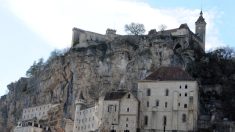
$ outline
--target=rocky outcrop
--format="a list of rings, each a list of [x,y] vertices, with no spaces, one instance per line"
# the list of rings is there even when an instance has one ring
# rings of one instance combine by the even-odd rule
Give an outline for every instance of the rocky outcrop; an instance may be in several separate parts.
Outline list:
[[[86,43],[93,43],[86,47],[73,47],[66,53],[50,60],[45,64],[44,64],[39,73],[29,78],[22,78],[18,81],[9,85],[8,84],[9,93],[1,98],[0,103],[0,129],[4,131],[10,130],[20,120],[23,108],[45,104],[52,103],[60,103],[60,108],[57,112],[60,116],[57,117],[59,121],[55,124],[57,131],[62,131],[64,129],[67,119],[74,120],[75,101],[78,97],[81,91],[82,91],[87,102],[91,103],[108,91],[116,89],[128,89],[134,92],[137,88],[137,81],[145,77],[157,68],[161,66],[167,66],[171,65],[184,67],[190,59],[194,58],[194,52],[189,52],[186,60],[184,54],[179,54],[182,50],[187,51],[194,51],[193,49],[198,46],[193,42],[188,40],[188,38],[176,38],[169,35],[148,35],[144,36],[116,36],[113,40],[99,41],[94,40]],[[182,40],[184,48],[176,47],[176,41],[178,45]],[[187,41],[183,41],[183,39],[187,39]]]

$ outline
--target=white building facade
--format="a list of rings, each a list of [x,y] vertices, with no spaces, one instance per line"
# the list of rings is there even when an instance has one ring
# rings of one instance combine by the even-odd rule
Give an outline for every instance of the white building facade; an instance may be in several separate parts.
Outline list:
[[[138,82],[138,98],[140,101],[140,117],[139,126],[142,132],[161,132],[166,131],[170,132],[179,131],[185,132],[192,131],[197,131],[198,102],[198,87],[197,82],[192,79],[187,73],[179,68],[169,67],[160,68],[145,79]]]
[[[51,104],[45,104],[47,105],[42,105],[34,107],[31,107],[23,109],[22,120],[23,121],[27,120],[31,120],[35,118],[35,117],[39,120],[43,118],[43,117],[47,117],[47,113],[50,109],[52,106]]]
[[[138,123],[138,108],[139,102],[137,98],[130,92],[122,91],[114,91],[110,93],[107,93],[105,97],[104,96],[102,115],[102,123],[101,130],[117,132],[135,132],[137,131]]]
[[[17,126],[14,130],[14,132],[43,132],[43,129],[41,128],[36,127],[32,126],[23,127]]]
[[[97,105],[96,105],[92,107],[86,108],[82,108],[85,104],[84,100],[83,99],[79,99],[76,103],[75,117],[74,121],[74,125],[73,132],[89,132],[98,130],[99,124],[99,119],[97,115],[98,114],[98,110]]]
[[[80,98],[80,99],[76,101],[76,108],[75,115],[73,132],[85,132],[98,131],[96,130],[103,131],[124,132],[136,132],[138,125],[138,104],[139,104],[138,100],[134,95],[129,92],[125,91],[115,91],[108,93],[103,97],[101,97],[97,103],[92,107],[86,108],[85,102],[83,98]]]

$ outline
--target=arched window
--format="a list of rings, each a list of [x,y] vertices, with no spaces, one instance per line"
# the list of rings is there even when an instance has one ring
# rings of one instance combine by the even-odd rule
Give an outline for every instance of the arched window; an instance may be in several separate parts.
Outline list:
[[[187,87],[189,86],[185,85],[185,89],[189,88]]]
[[[169,94],[169,90],[167,88],[165,91],[165,96],[168,96]]]
[[[147,89],[147,96],[151,96],[151,89]]]
[[[186,114],[183,114],[182,117],[182,122],[186,122]]]

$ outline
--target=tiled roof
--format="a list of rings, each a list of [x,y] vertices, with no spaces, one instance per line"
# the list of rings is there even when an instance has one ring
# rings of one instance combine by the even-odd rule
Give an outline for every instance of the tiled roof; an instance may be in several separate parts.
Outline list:
[[[201,10],[200,15],[198,19],[195,23],[197,24],[202,23],[206,24],[205,19],[203,17],[203,12]]]
[[[154,72],[145,78],[144,80],[158,80],[162,81],[173,80],[183,81],[194,80],[189,74],[180,68],[176,67],[162,67],[158,69]]]
[[[196,22],[197,23],[206,23],[204,18],[202,17],[204,16],[200,16]]]
[[[120,99],[124,96],[125,96],[127,92],[126,91],[118,90],[120,91],[115,91],[107,93],[106,94],[104,100],[113,100]]]

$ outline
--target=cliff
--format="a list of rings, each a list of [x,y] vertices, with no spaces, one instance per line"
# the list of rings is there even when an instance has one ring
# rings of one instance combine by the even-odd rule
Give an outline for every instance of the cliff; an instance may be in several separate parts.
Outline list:
[[[200,48],[200,45],[195,42],[190,34],[180,34],[181,37],[175,36],[168,32],[154,32],[153,34],[138,36],[123,36],[117,35],[112,37],[112,39],[104,39],[82,40],[86,43],[85,46],[78,46],[74,45],[70,50],[63,54],[55,57],[49,60],[40,67],[39,71],[28,78],[21,78],[16,82],[8,85],[9,93],[0,99],[0,129],[3,131],[10,131],[21,117],[23,108],[45,104],[52,103],[59,103],[60,107],[57,119],[54,124],[56,130],[61,130],[65,128],[66,124],[66,120],[74,120],[75,101],[82,91],[85,99],[92,104],[99,96],[109,91],[116,89],[128,89],[135,92],[137,88],[137,81],[142,79],[161,66],[178,66],[186,69],[188,63],[194,60],[198,56],[194,52],[203,53]]]

